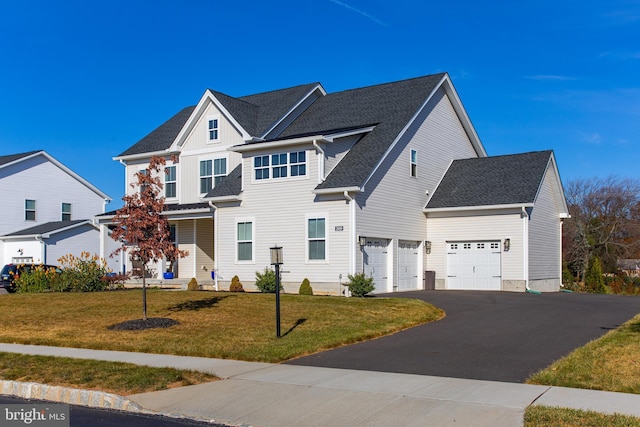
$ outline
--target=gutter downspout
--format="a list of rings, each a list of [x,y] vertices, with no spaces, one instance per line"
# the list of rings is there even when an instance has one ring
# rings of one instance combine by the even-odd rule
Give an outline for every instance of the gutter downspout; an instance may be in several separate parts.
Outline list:
[[[522,211],[521,216],[523,219],[523,269],[525,280],[525,293],[541,294],[541,292],[539,291],[532,290],[529,285],[529,261],[528,257],[529,255],[528,224],[528,220],[529,216],[524,206],[520,208]]]
[[[357,239],[356,232],[355,209],[356,205],[354,202],[354,198],[350,196],[348,191],[345,190],[343,194],[349,206],[349,228],[350,232],[349,245],[349,270],[351,275],[355,274],[356,253]],[[350,296],[347,288],[345,288],[345,296]]]
[[[313,139],[312,143],[313,145],[320,154],[320,158],[318,164],[318,175],[320,183],[324,182],[325,180],[324,162],[325,156],[325,152],[319,145],[316,139]]]
[[[46,255],[46,245],[43,239],[42,235],[37,235],[39,236],[35,236],[35,240],[41,243],[41,256],[42,264],[47,264]]]
[[[215,274],[214,283],[214,287],[215,291],[219,291],[218,284],[218,245],[216,244],[216,240],[218,233],[217,208],[212,201],[208,201],[208,205],[214,210],[213,214],[214,228],[214,235],[213,239],[214,249],[214,276]]]

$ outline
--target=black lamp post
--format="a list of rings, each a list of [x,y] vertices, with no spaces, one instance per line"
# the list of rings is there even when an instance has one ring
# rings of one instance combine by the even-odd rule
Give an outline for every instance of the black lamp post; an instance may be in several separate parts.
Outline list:
[[[276,283],[276,287],[275,291],[276,295],[276,334],[279,339],[281,337],[280,318],[280,299],[279,295],[280,287],[280,265],[283,264],[283,255],[282,248],[276,245],[270,248],[271,261],[271,265],[275,266]]]

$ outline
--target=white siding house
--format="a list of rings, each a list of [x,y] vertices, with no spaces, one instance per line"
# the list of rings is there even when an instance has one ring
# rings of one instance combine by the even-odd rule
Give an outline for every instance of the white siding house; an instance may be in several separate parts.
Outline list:
[[[0,263],[29,262],[56,264],[60,256],[71,253],[79,256],[82,251],[88,251],[93,254],[100,253],[100,237],[97,226],[92,223],[93,216],[104,212],[106,204],[110,201],[109,197],[44,151],[31,152],[0,156],[0,192],[6,195],[0,215]]]
[[[552,152],[545,152],[488,158],[446,72],[412,79],[329,94],[317,83],[236,98],[208,89],[196,105],[184,109],[114,159],[123,162],[129,183],[154,155],[165,156],[171,169],[165,179],[169,221],[175,226],[177,246],[190,252],[173,271],[180,278],[196,277],[200,283],[224,290],[236,274],[247,290],[254,289],[255,273],[269,267],[269,248],[275,245],[284,247],[283,281],[286,292],[295,292],[306,277],[316,293],[342,294],[348,275],[363,272],[375,278],[375,293],[423,289],[425,271],[435,271],[437,289],[556,290],[559,284],[561,218],[566,215],[566,205]],[[474,182],[483,200],[459,189]],[[167,266],[161,261],[149,274],[158,279]],[[108,226],[114,213],[99,216],[102,226]],[[475,270],[486,272],[482,278],[473,275]],[[486,179],[474,178],[474,173],[483,173]],[[511,185],[504,186],[501,180],[512,180]],[[523,195],[513,189],[527,188]]]

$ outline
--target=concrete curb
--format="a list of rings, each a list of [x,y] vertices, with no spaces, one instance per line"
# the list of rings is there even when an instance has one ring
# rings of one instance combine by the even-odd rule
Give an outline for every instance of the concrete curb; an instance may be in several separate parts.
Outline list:
[[[124,411],[141,413],[156,414],[156,412],[144,409],[141,405],[131,400],[121,396],[96,390],[86,390],[28,382],[0,380],[0,394],[9,395],[24,398],[52,401],[69,404],[96,408],[111,409]]]

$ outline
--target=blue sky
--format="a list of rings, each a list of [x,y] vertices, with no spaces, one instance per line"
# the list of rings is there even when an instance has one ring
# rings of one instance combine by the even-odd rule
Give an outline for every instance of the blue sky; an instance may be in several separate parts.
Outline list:
[[[112,0],[107,2],[26,0],[0,3],[0,156],[42,148],[115,199],[108,209],[120,207],[124,188],[123,167],[112,159],[182,108],[196,103],[207,88],[238,96],[318,81],[330,92],[447,71],[489,155],[551,149],[555,151],[563,182],[586,177],[616,175],[640,179],[640,0],[581,1],[567,0],[520,2],[453,0],[447,2],[396,0],[219,1],[211,0],[156,1]]]

